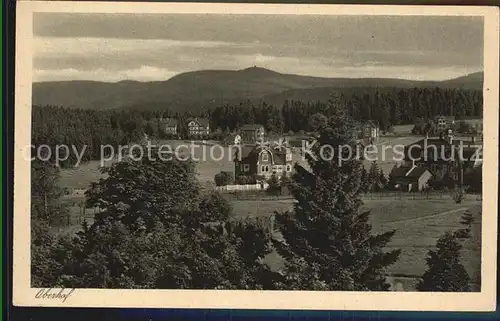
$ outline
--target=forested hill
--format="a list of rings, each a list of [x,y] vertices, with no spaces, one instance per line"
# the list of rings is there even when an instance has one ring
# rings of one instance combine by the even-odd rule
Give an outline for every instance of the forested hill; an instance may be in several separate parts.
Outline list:
[[[130,108],[147,110],[166,109],[173,111],[191,111],[198,112],[227,104],[237,104],[245,100],[260,101],[281,105],[284,100],[322,101],[333,92],[340,92],[351,89],[374,88],[457,88],[482,90],[483,72],[476,73],[446,81],[414,81],[398,79],[366,78],[359,79],[349,78],[326,78],[284,74],[257,67],[253,67],[237,71],[207,70],[183,73],[164,81],[147,82],[125,81],[110,83],[91,81],[76,81],[42,82],[33,84],[33,105],[55,105],[70,108],[95,109],[111,109]]]

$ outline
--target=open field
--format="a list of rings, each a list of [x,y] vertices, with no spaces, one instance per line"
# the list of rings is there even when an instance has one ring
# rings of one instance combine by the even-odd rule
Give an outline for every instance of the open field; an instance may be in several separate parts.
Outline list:
[[[393,126],[393,130],[394,134],[399,135],[410,135],[412,130],[414,126],[415,125],[412,124],[408,125],[397,125]]]
[[[215,143],[209,142],[202,146],[200,142],[196,142],[197,146],[193,148],[190,147],[190,142],[186,141],[159,141],[151,144],[168,144],[174,151],[177,147],[180,153],[185,154],[191,154],[197,165],[198,178],[202,183],[207,182],[213,182],[215,175],[221,171],[225,171],[234,172],[233,156],[236,149],[228,147],[212,147]],[[100,161],[91,161],[80,165],[78,168],[66,168],[61,170],[60,186],[64,188],[73,189],[85,189],[89,187],[91,183],[96,181],[105,176],[99,172],[101,167]],[[293,158],[294,162],[303,163],[302,158],[298,153],[294,153]],[[104,162],[104,166],[109,166],[113,161]]]
[[[463,252],[463,262],[474,284],[480,283],[481,213],[481,203],[473,199],[466,200],[463,204],[455,204],[451,199],[435,200],[398,200],[386,199],[384,200],[366,200],[363,209],[371,210],[371,223],[375,234],[395,229],[396,233],[388,245],[388,249],[401,249],[402,252],[399,261],[388,269],[389,274],[393,275],[397,282],[402,282],[405,290],[411,289],[415,282],[415,277],[422,275],[426,268],[425,260],[428,250],[434,247],[438,238],[447,231],[452,231],[462,227],[459,223],[461,215],[468,209],[475,213],[475,222],[471,239],[465,242]],[[269,215],[275,211],[285,211],[293,208],[293,200],[283,200],[277,202],[239,201],[233,202],[234,210],[238,215],[259,216]],[[267,262],[276,269],[283,266],[283,259],[276,253],[271,253],[267,258]]]
[[[179,148],[180,153],[187,153],[192,154],[197,162],[198,179],[202,182],[213,182],[214,176],[221,171],[234,171],[234,164],[231,158],[235,151],[228,147],[223,149],[216,147],[212,149],[213,142],[207,142],[203,147],[199,146],[192,149],[187,141],[160,141],[153,144],[169,144],[172,149]],[[91,161],[82,164],[76,168],[66,168],[61,170],[60,186],[64,188],[73,189],[85,189],[89,187],[91,183],[96,181],[105,176],[99,171],[102,167],[100,161]],[[375,154],[370,154],[373,159],[377,159],[377,163],[387,176],[395,164],[394,157],[394,147],[398,145],[406,145],[422,138],[414,135],[405,137],[381,137],[380,141],[377,145],[377,150]],[[301,155],[295,151],[293,157],[293,161],[305,165]],[[369,167],[371,163],[370,159],[364,161],[365,166]],[[103,166],[108,166],[114,161],[106,161]],[[385,145],[385,150],[381,147]]]

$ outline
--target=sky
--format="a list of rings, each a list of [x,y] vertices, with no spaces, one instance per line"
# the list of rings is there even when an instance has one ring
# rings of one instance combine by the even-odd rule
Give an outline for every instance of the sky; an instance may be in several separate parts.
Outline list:
[[[326,77],[339,77],[360,78],[365,77],[398,78],[422,80],[444,80],[483,70],[483,17],[419,16],[352,16],[306,15],[140,14],[66,13],[35,13],[33,26],[34,40],[33,75],[34,81],[89,80],[112,82],[124,80],[151,81],[165,80],[184,72],[209,69],[237,70],[257,66],[284,73]]]

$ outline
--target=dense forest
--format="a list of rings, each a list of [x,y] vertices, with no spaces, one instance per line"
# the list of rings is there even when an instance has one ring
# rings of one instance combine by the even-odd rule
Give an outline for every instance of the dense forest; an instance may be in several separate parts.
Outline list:
[[[371,120],[378,122],[382,130],[389,131],[393,125],[413,124],[422,119],[427,119],[439,115],[453,115],[458,119],[466,117],[482,117],[483,103],[482,92],[478,90],[440,89],[415,88],[411,89],[382,88],[362,91],[348,90],[332,98],[333,103],[292,101],[285,101],[280,107],[262,102],[257,103],[249,100],[238,105],[227,105],[215,108],[203,114],[185,113],[174,113],[169,110],[144,111],[130,109],[116,110],[85,110],[51,106],[34,106],[32,112],[32,144],[38,146],[45,144],[54,148],[58,145],[74,146],[80,150],[87,145],[83,161],[100,158],[100,146],[107,144],[114,146],[122,145],[142,139],[145,133],[152,137],[169,138],[161,129],[158,119],[162,117],[173,117],[179,120],[180,137],[186,137],[185,120],[192,116],[209,118],[213,133],[207,138],[220,139],[244,124],[253,123],[263,124],[268,132],[281,133],[311,131],[309,118],[317,112],[329,116],[337,109],[330,106],[337,106],[346,111],[356,121]],[[74,162],[75,153],[70,153],[70,157],[61,166],[66,166]]]

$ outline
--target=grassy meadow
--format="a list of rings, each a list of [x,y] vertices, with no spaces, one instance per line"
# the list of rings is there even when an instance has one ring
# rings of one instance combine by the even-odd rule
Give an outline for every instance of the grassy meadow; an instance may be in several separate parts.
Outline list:
[[[396,230],[394,237],[388,245],[388,249],[401,249],[402,252],[399,261],[387,270],[399,283],[402,279],[404,290],[411,290],[414,285],[415,278],[423,274],[426,268],[425,260],[428,250],[434,247],[438,238],[447,231],[453,231],[463,227],[459,224],[461,215],[468,209],[476,215],[471,238],[465,242],[463,252],[463,262],[474,284],[480,284],[481,240],[481,202],[473,198],[467,199],[461,204],[456,204],[450,197],[442,200],[427,200],[397,199],[365,200],[363,210],[370,210],[372,229],[373,233],[379,233]],[[270,215],[275,211],[279,212],[293,209],[293,200],[282,200],[280,201],[233,201],[233,207],[236,215],[249,216],[261,216]],[[268,263],[275,268],[283,267],[284,260],[275,252],[269,255],[266,259]]]

